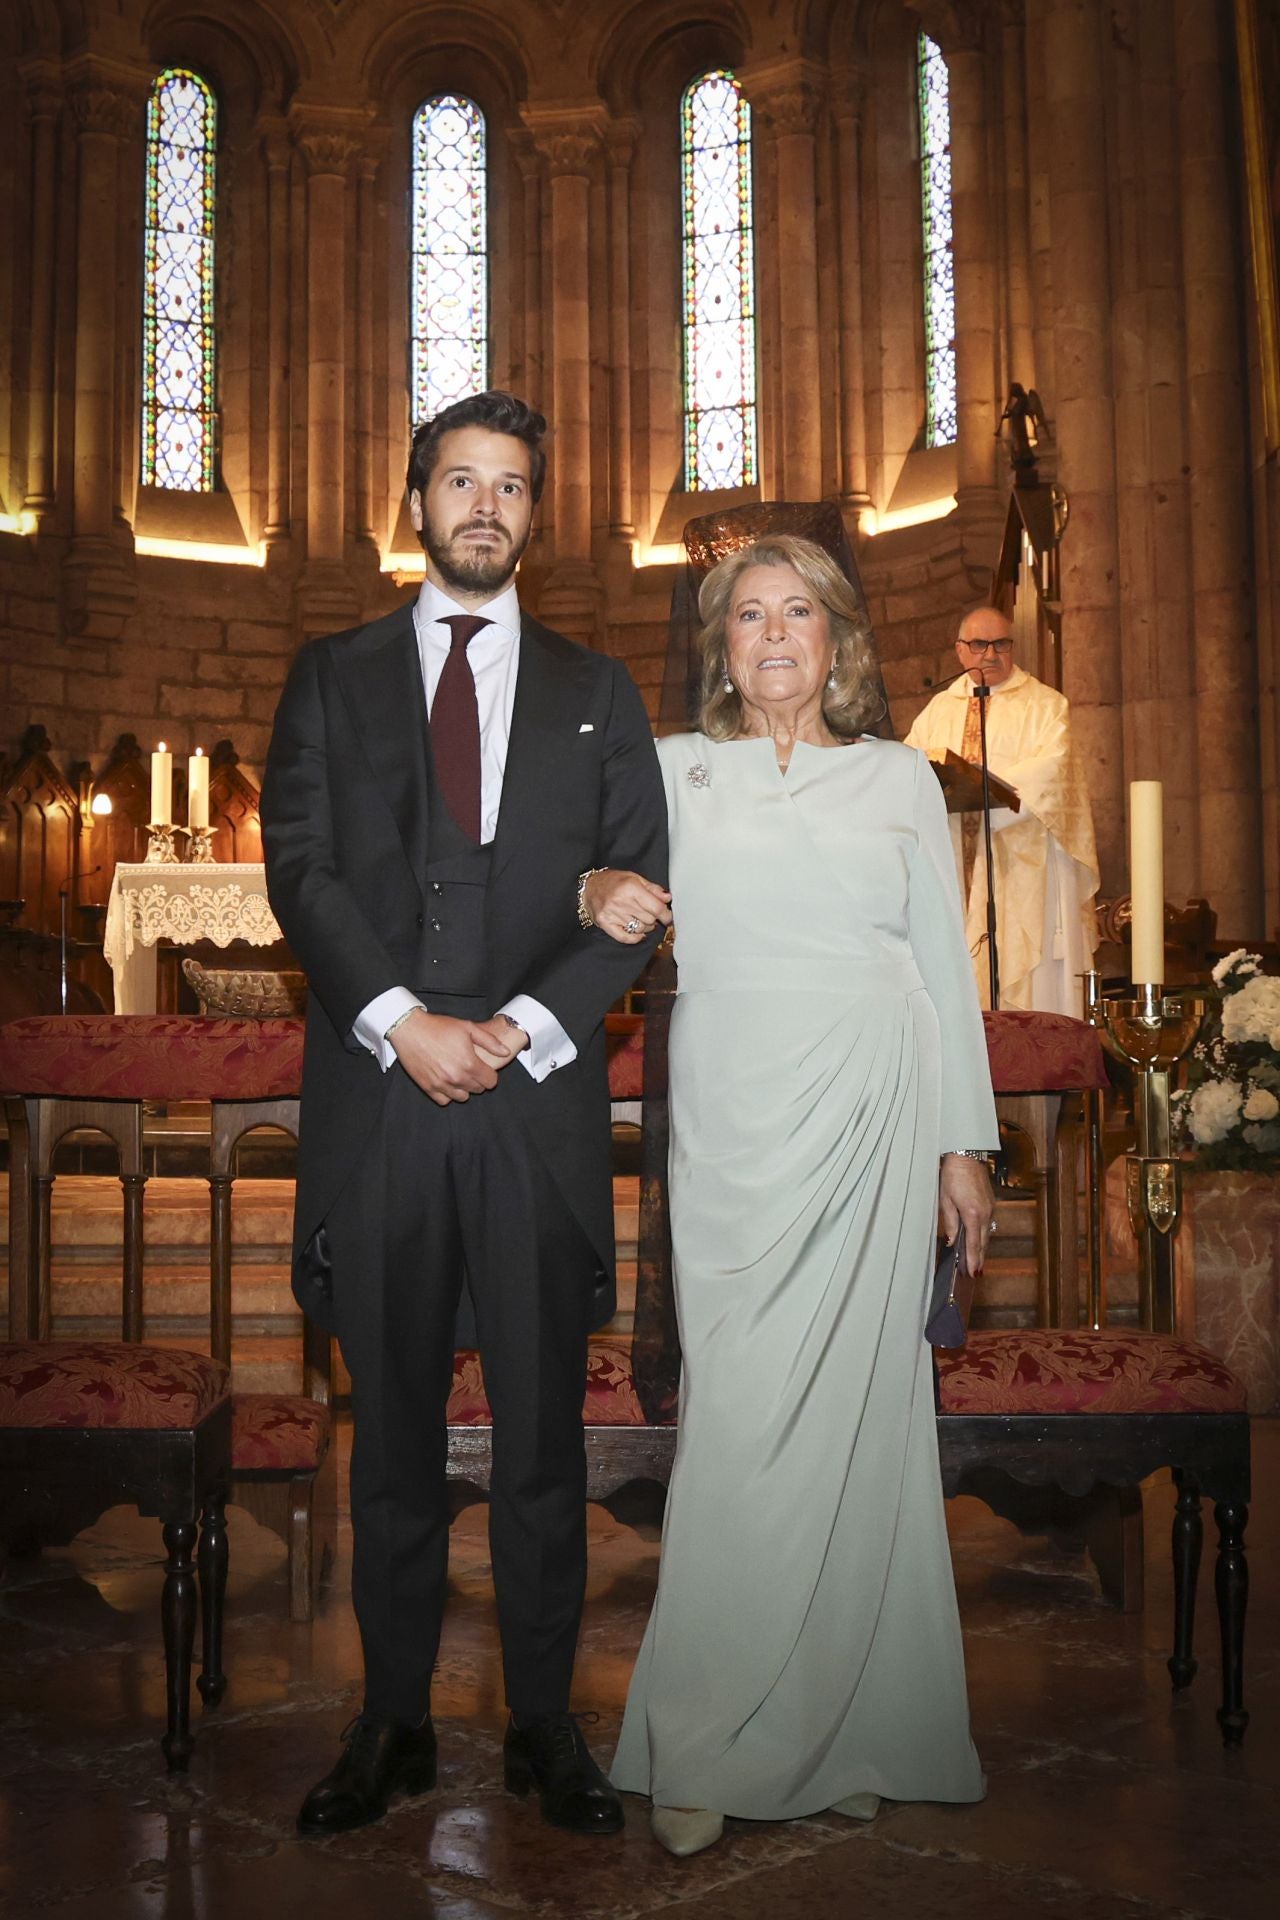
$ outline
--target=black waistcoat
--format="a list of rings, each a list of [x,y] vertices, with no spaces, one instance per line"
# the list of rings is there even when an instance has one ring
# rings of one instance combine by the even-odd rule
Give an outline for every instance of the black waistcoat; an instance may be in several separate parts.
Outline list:
[[[429,823],[423,931],[414,990],[429,1000],[431,995],[474,997],[485,994],[488,969],[485,935],[485,902],[491,864],[492,845],[477,846],[454,821],[438,785],[429,740],[427,746]]]

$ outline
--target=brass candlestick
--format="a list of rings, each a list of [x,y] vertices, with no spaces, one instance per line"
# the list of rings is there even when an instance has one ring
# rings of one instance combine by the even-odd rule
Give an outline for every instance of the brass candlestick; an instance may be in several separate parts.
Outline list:
[[[1105,1214],[1104,1210],[1105,1160],[1103,1141],[1103,1093],[1094,1087],[1085,1091],[1083,1098],[1085,1129],[1084,1141],[1085,1173],[1087,1290],[1087,1323],[1095,1332],[1104,1326],[1106,1317],[1104,1266]],[[1089,969],[1083,975],[1084,1019],[1097,1031],[1103,1027],[1102,975],[1097,969]]]
[[[1134,986],[1134,998],[1113,997],[1102,1000],[1100,1034],[1112,1056],[1129,1064],[1135,1075],[1136,1150],[1126,1157],[1126,1187],[1129,1215],[1140,1252],[1140,1316],[1143,1325],[1157,1331],[1174,1332],[1176,1315],[1175,1233],[1181,1210],[1181,1168],[1173,1150],[1170,1106],[1171,1070],[1193,1045],[1205,1015],[1206,1001],[1193,994],[1165,995],[1160,984]]]
[[[145,858],[146,864],[178,864],[181,856],[176,843],[176,836],[185,833],[186,829],[171,823],[152,823],[147,826],[148,846]]]
[[[213,846],[215,830],[209,827],[189,829],[191,843],[188,855],[188,859],[191,864],[212,864],[216,861]]]

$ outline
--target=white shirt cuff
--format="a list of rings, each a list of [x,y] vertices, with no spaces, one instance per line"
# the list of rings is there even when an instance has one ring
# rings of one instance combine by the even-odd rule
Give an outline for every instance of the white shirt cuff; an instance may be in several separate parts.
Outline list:
[[[520,1063],[536,1082],[540,1083],[553,1071],[571,1064],[577,1057],[577,1049],[561,1025],[544,1005],[528,995],[519,994],[507,1001],[497,1012],[511,1016],[529,1036],[529,1047],[516,1056]]]
[[[397,1056],[394,1048],[386,1037],[387,1028],[403,1014],[423,1004],[407,987],[394,987],[380,994],[364,1008],[353,1023],[352,1032],[359,1043],[375,1055],[384,1073],[396,1062]]]

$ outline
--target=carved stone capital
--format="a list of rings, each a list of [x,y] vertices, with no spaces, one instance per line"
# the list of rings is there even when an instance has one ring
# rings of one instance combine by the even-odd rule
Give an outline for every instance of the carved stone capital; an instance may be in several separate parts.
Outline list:
[[[310,177],[335,176],[344,179],[362,150],[361,144],[350,130],[328,127],[304,126],[294,128],[294,143],[301,154]]]
[[[22,71],[30,120],[35,124],[56,120],[64,102],[64,90],[56,67],[49,61],[32,61]]]
[[[746,69],[739,76],[751,108],[774,134],[814,135],[827,94],[827,76],[823,70],[806,60],[786,60]]]
[[[830,77],[831,98],[834,115],[840,123],[860,123],[863,108],[864,84],[862,75],[853,68],[844,68],[833,71]]]
[[[640,121],[633,117],[611,119],[605,133],[605,145],[610,166],[616,169],[629,170],[633,159],[640,131]]]
[[[67,98],[79,135],[106,135],[118,140],[128,140],[137,129],[140,118],[140,102],[129,93],[119,88],[84,78],[73,84],[68,93]]]
[[[557,111],[532,109],[525,112],[525,122],[537,153],[551,177],[590,177],[600,157],[606,121],[603,107],[592,105],[580,108]]]
[[[287,125],[283,120],[273,119],[261,121],[259,129],[263,159],[269,173],[274,174],[286,172],[290,165],[293,150]]]

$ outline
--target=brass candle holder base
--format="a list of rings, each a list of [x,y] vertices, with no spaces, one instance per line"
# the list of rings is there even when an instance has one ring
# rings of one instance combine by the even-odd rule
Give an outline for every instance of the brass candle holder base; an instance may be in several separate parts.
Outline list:
[[[1103,998],[1097,1026],[1108,1052],[1135,1070],[1136,1149],[1126,1157],[1126,1191],[1130,1221],[1140,1247],[1140,1317],[1143,1325],[1157,1331],[1175,1332],[1176,1314],[1175,1234],[1182,1203],[1181,1167],[1173,1148],[1171,1120],[1171,1071],[1194,1044],[1206,1012],[1206,1001],[1192,993],[1165,995],[1160,984],[1135,987],[1135,997]]]
[[[191,843],[188,855],[189,864],[215,864],[215,855],[213,849],[214,829],[206,827],[199,829],[189,829]]]
[[[178,864],[182,859],[177,843],[177,836],[186,833],[186,829],[170,823],[160,824],[147,825],[148,847],[145,858],[146,864]]]

